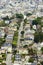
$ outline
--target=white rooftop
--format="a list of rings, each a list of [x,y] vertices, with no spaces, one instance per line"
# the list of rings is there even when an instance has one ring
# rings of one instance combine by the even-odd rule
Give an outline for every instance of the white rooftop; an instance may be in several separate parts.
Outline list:
[[[19,65],[21,64],[15,63],[12,65]]]

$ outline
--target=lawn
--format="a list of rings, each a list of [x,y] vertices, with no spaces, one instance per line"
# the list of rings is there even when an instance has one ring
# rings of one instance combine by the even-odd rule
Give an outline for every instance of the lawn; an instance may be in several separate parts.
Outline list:
[[[15,57],[16,56],[12,57],[12,63],[14,63]]]
[[[18,36],[18,32],[17,31],[14,33],[13,42],[12,44],[14,45],[17,45]]]

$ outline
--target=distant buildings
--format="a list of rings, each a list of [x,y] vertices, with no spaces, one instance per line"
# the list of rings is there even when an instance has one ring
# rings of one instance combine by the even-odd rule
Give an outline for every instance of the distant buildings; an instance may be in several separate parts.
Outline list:
[[[38,17],[39,17],[43,16],[43,5],[38,5],[38,10],[36,14]]]
[[[2,3],[3,7],[2,7],[0,3],[1,10],[0,8],[0,17],[3,17],[8,15],[9,17],[12,16],[13,13],[18,13],[16,12],[20,13],[24,13],[25,15],[25,12],[29,12],[32,11],[32,13],[34,9],[35,11],[35,9],[37,5],[36,6],[37,2],[37,1],[33,0],[6,0],[2,1],[4,0],[0,0],[0,2],[4,2],[5,1],[6,3],[4,6]],[[38,1],[39,2],[41,1],[38,0]],[[4,16],[4,14],[5,14],[5,15]]]

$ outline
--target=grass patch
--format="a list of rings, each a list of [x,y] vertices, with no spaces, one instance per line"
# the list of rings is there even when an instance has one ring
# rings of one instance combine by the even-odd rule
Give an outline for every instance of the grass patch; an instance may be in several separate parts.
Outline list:
[[[16,56],[12,57],[12,63],[14,63],[15,57]]]
[[[15,31],[13,39],[13,43],[11,44],[16,45],[17,45],[18,35],[18,31]]]

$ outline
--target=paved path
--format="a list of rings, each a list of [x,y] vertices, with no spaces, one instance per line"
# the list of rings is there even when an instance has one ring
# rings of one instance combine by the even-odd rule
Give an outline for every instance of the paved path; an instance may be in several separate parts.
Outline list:
[[[6,65],[13,65],[11,60],[12,54],[7,54],[6,61]]]
[[[17,45],[17,49],[19,49],[20,43],[21,36],[21,32],[23,29],[23,25],[24,21],[22,21],[18,32],[18,40]]]

